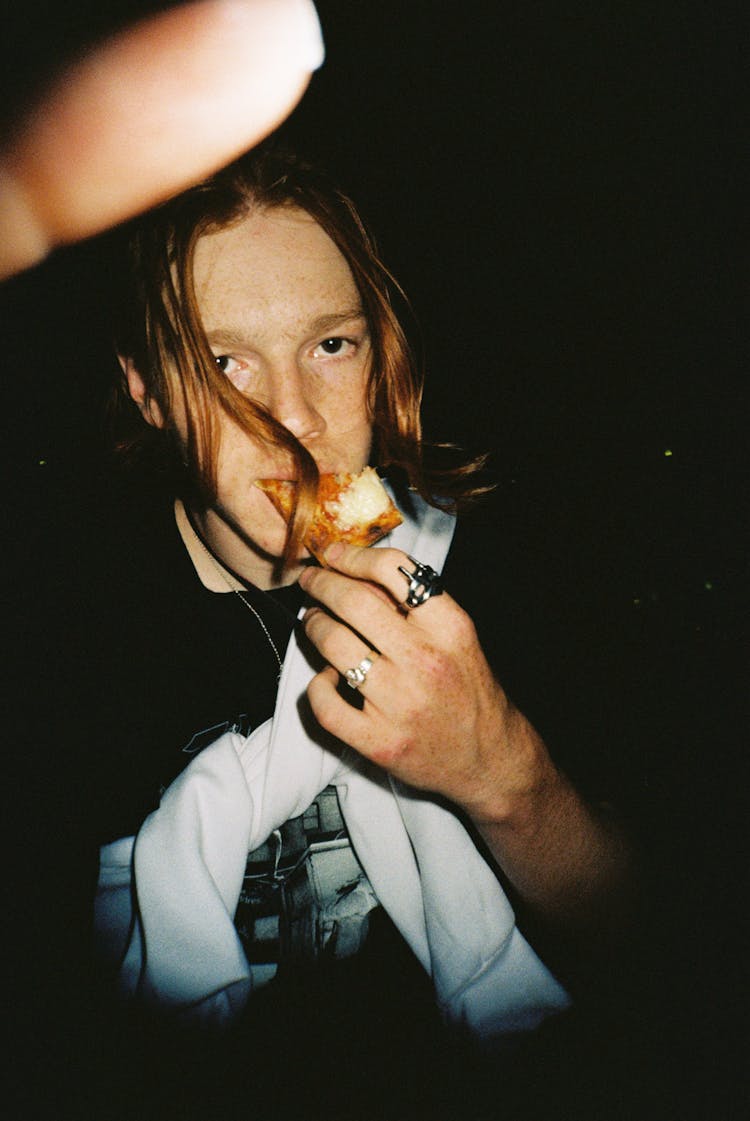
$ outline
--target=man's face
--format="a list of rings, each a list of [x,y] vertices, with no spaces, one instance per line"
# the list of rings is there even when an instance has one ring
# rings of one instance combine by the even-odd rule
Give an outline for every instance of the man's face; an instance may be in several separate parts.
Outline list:
[[[253,212],[239,224],[198,239],[194,267],[196,297],[208,341],[219,367],[240,391],[267,408],[312,454],[321,472],[360,471],[368,461],[372,432],[366,401],[371,346],[359,295],[347,262],[329,237],[307,213],[294,208]],[[283,551],[286,527],[266,496],[252,485],[258,477],[290,478],[294,472],[288,454],[252,439],[222,413],[216,508],[211,512],[253,549],[276,559]]]

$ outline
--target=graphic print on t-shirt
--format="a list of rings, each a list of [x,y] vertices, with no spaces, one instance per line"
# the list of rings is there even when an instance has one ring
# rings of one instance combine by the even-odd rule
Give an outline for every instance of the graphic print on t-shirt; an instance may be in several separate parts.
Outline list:
[[[233,719],[229,719],[197,732],[193,735],[187,744],[181,749],[182,753],[194,756],[198,754],[221,736],[228,732],[237,733],[245,737],[249,735],[253,729],[249,715],[244,713]]]
[[[274,830],[266,842],[248,856],[246,872],[234,921],[257,986],[273,978],[280,966],[312,963],[322,958],[346,958],[360,950],[369,929],[369,915],[379,902],[353,851],[339,806],[336,788],[329,785],[318,796],[304,813]]]

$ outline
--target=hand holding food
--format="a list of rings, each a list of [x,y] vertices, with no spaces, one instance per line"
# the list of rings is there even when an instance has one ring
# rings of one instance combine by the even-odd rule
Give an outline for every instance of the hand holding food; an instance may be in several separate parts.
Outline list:
[[[310,702],[321,725],[408,784],[447,796],[481,819],[491,808],[494,817],[510,812],[516,802],[549,768],[549,759],[538,738],[527,735],[528,724],[510,703],[492,673],[479,644],[472,620],[448,594],[442,594],[435,572],[397,550],[385,548],[366,550],[336,545],[325,554],[326,568],[305,571],[300,582],[319,605],[305,616],[306,633],[330,665],[309,686]],[[349,667],[360,667],[365,660],[365,681],[360,686],[365,705],[359,710],[346,703],[337,686]]]

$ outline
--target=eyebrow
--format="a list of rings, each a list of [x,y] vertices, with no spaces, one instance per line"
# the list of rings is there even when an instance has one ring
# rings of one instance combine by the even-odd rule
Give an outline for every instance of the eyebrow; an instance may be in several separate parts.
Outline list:
[[[324,333],[337,327],[344,323],[357,319],[364,319],[364,313],[361,305],[356,305],[340,312],[320,316],[310,324],[310,333],[314,334],[319,333]]]
[[[323,334],[330,332],[348,322],[365,318],[364,311],[360,305],[355,305],[337,312],[321,315],[310,322],[305,329],[309,335]],[[241,347],[247,344],[247,335],[241,331],[231,326],[217,328],[207,333],[209,344],[214,346]]]

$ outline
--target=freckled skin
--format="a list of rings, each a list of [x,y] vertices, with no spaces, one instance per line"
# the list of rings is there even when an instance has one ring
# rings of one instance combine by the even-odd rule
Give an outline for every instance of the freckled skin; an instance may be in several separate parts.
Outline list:
[[[293,207],[253,211],[238,224],[200,237],[196,247],[194,270],[196,293],[203,324],[213,352],[235,386],[262,404],[304,444],[323,472],[359,472],[367,464],[373,432],[367,406],[367,385],[371,353],[367,326],[360,313],[360,299],[348,263],[324,231],[306,213]],[[285,453],[251,439],[221,412],[221,439],[218,466],[218,500],[212,509],[191,512],[206,542],[232,569],[263,589],[277,583],[276,562],[283,552],[286,533],[285,521],[254,483],[257,478],[289,478],[291,466]],[[139,401],[138,374],[130,369],[131,395]],[[286,570],[282,583],[293,583],[301,569]],[[341,350],[329,354],[327,342],[341,338]],[[187,424],[178,415],[177,427],[184,440]],[[146,418],[159,424],[159,416]]]

